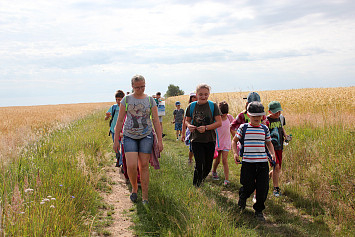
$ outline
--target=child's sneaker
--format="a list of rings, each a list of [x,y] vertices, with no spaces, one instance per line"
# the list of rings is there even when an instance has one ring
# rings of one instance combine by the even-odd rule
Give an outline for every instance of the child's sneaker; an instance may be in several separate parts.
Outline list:
[[[135,203],[136,203],[138,198],[137,193],[132,193],[130,196],[130,200]]]
[[[215,180],[219,180],[219,178],[217,172],[212,172],[212,179]]]
[[[274,187],[273,195],[276,197],[277,197],[281,196],[281,192],[279,187]]]
[[[246,207],[246,200],[240,199],[239,198],[238,205],[239,209],[242,213],[245,209]]]
[[[228,186],[230,183],[230,181],[226,180],[224,180],[224,186]]]
[[[261,221],[265,221],[265,218],[262,212],[255,212],[255,216],[257,220]]]
[[[252,201],[254,203],[256,203],[256,195],[254,195]]]

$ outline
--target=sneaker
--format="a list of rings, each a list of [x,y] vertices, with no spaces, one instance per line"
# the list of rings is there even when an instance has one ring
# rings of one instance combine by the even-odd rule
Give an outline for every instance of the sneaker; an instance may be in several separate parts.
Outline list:
[[[226,180],[224,180],[224,186],[226,186],[230,184],[230,181]]]
[[[130,200],[135,203],[136,203],[138,198],[137,193],[132,193],[130,196]]]
[[[179,138],[177,136],[176,141],[179,141]]]
[[[254,195],[252,201],[254,203],[256,203],[256,195]]]
[[[265,218],[262,212],[255,212],[255,218],[260,221],[265,221]]]
[[[238,208],[239,206],[240,211],[244,211],[246,207],[246,200],[239,199],[238,204]]]
[[[280,188],[278,187],[274,187],[273,195],[276,197],[282,196],[281,195]]]
[[[219,180],[219,178],[217,172],[212,172],[212,179],[215,180]]]
[[[163,133],[162,136],[162,138],[166,136],[167,135]]]

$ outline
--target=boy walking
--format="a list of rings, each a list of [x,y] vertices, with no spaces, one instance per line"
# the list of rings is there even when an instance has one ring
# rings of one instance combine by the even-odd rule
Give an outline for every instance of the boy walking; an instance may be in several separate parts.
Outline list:
[[[291,140],[290,137],[286,133],[284,127],[286,124],[285,119],[281,113],[282,110],[281,105],[278,101],[273,101],[268,104],[269,110],[269,114],[267,117],[267,121],[266,123],[269,128],[270,132],[271,140],[275,150],[276,160],[276,164],[274,169],[270,171],[269,175],[273,180],[273,187],[274,185],[273,195],[278,198],[281,194],[281,191],[279,187],[279,179],[281,171],[282,157],[284,139]]]
[[[109,135],[111,135],[114,142],[114,139],[115,133],[114,129],[116,125],[119,112],[120,103],[125,94],[122,90],[117,90],[115,94],[115,96],[116,104],[112,105],[106,113],[105,120],[108,120],[111,116],[110,125],[110,130]],[[122,156],[119,152],[117,153],[116,154],[116,158],[117,160],[116,167],[119,167],[123,165]],[[121,142],[121,138],[120,134],[118,134],[119,138],[120,143]]]
[[[179,101],[176,101],[175,104],[176,108],[173,113],[174,117],[174,119],[173,123],[175,123],[176,136],[177,140],[179,140],[181,136],[182,128],[182,123],[184,115],[184,110],[180,107],[181,105]]]
[[[266,145],[274,161],[276,159],[268,128],[264,125],[260,123],[262,118],[265,114],[264,107],[260,102],[251,102],[247,108],[247,114],[251,122],[243,124],[239,127],[235,136],[232,142],[232,148],[236,163],[240,163],[239,156],[237,149],[237,143],[239,140],[242,144],[242,163],[240,179],[242,186],[239,191],[239,198],[238,205],[242,211],[246,206],[246,201],[256,189],[256,202],[253,206],[255,213],[255,217],[259,220],[264,221],[265,219],[262,212],[265,208],[264,204],[267,197],[269,186],[269,171],[268,160],[265,147]]]

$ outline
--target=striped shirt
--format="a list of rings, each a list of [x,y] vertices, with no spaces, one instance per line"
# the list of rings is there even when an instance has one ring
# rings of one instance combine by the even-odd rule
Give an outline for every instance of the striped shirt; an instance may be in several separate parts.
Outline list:
[[[260,125],[256,127],[252,126],[249,122],[244,139],[244,146],[243,161],[248,162],[254,163],[255,162],[267,162],[268,160],[267,155],[265,149],[265,141],[271,141],[270,133],[268,129],[266,135],[262,126]],[[243,128],[246,125],[242,124],[238,129],[236,135],[240,140],[242,138],[242,134]]]

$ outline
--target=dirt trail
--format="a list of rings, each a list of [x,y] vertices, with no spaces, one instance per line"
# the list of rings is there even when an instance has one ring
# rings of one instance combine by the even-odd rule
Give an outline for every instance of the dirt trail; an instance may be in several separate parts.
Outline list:
[[[130,193],[128,189],[126,184],[124,175],[120,172],[121,168],[113,167],[106,168],[107,176],[111,178],[112,184],[112,193],[103,193],[102,195],[106,203],[114,207],[113,221],[112,225],[107,228],[106,230],[111,233],[111,236],[123,236],[121,237],[135,236],[130,228],[133,224],[129,216],[130,214],[130,210],[133,205],[129,198]]]

